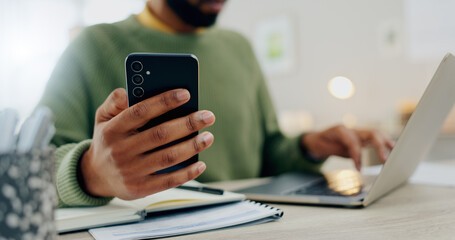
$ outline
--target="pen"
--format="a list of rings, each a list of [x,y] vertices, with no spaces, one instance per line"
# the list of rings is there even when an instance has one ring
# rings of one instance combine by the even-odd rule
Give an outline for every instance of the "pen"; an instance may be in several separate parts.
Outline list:
[[[37,108],[34,114],[36,120],[36,124],[35,128],[33,132],[34,136],[32,137],[33,141],[31,143],[31,147],[33,148],[37,148],[41,149],[45,147],[49,142],[50,138],[48,138],[51,132],[52,136],[55,130],[55,129],[53,125],[52,114],[49,108],[45,107],[40,107],[38,108]]]
[[[16,149],[18,153],[25,153],[31,150],[31,140],[32,142],[31,136],[31,132],[33,128],[34,124],[34,118],[30,117],[28,117],[24,122],[21,127],[17,140]]]
[[[224,194],[224,190],[220,189],[213,188],[201,186],[187,186],[181,185],[183,186],[178,186],[177,188],[186,190],[202,192],[212,194],[218,195],[222,195]]]
[[[51,111],[46,107],[38,107],[32,116],[27,119],[22,126],[19,136],[17,144],[17,151],[20,153],[25,153],[29,152],[33,149],[41,149],[47,145],[50,139],[55,131],[53,124],[52,115]]]
[[[15,132],[16,126],[18,122],[18,116],[17,112],[12,109],[6,109],[1,112],[0,113],[0,153],[8,153],[13,151],[15,146],[16,137],[15,136]]]

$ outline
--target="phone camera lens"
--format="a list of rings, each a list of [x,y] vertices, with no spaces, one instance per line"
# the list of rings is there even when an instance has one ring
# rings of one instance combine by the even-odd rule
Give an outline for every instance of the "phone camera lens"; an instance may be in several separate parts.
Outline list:
[[[142,76],[138,74],[137,74],[132,77],[132,81],[135,85],[139,85],[143,83],[144,80]]]
[[[142,63],[138,61],[134,61],[131,66],[133,70],[133,71],[138,72],[140,72],[143,68]]]
[[[133,89],[133,94],[134,96],[139,98],[143,96],[144,95],[144,91],[143,88],[139,87],[137,87]]]

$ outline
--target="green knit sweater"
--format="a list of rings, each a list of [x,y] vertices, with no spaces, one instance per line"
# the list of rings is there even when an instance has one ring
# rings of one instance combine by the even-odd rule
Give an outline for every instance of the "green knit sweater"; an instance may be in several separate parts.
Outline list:
[[[211,28],[199,34],[167,34],[144,27],[137,21],[134,15],[125,20],[114,24],[101,24],[86,28],[69,46],[65,51],[52,74],[40,103],[49,107],[54,112],[57,132],[52,142],[59,147],[56,152],[57,187],[59,198],[59,206],[77,206],[98,205],[107,203],[111,198],[96,198],[85,193],[79,185],[77,176],[79,159],[89,147],[94,128],[95,111],[103,102],[112,90],[125,87],[124,61],[127,55],[134,52],[175,53],[190,53],[198,56],[200,67],[200,108],[212,111],[216,117],[216,123],[207,129],[214,134],[215,140],[212,146],[200,154],[200,160],[206,162],[207,170],[196,180],[203,181],[218,181],[274,175],[291,170],[304,170],[317,171],[320,165],[305,159],[301,152],[299,138],[287,138],[280,132],[272,102],[262,74],[251,47],[245,38],[234,32],[215,28]]]

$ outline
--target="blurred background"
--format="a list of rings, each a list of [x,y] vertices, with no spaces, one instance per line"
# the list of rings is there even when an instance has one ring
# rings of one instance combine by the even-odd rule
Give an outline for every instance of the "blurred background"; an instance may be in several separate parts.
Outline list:
[[[396,137],[418,101],[444,55],[448,52],[455,52],[455,1],[451,0],[294,0],[228,0],[225,8],[219,17],[218,26],[235,30],[246,36],[252,43],[267,79],[283,131],[290,135],[303,131],[317,130],[335,124],[343,123],[351,127],[374,127]],[[40,97],[52,70],[62,52],[71,40],[83,27],[98,23],[119,21],[130,15],[139,13],[145,7],[145,0],[0,0],[0,109],[10,107],[18,109],[22,118],[30,114]],[[455,157],[455,114],[453,110],[442,131],[438,146],[432,153],[434,158]]]

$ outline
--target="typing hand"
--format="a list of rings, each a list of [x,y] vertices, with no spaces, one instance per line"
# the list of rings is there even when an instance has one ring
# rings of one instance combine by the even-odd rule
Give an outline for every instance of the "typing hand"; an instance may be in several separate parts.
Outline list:
[[[213,113],[206,111],[198,111],[187,116],[169,121],[141,132],[136,131],[150,120],[187,102],[190,97],[189,91],[181,89],[169,91],[143,101],[128,108],[127,103],[127,96],[124,89],[117,89],[112,92],[101,106],[96,111],[95,125],[92,143],[89,149],[83,156],[81,162],[81,170],[86,191],[93,196],[104,197],[116,197],[127,200],[136,199],[180,185],[199,176],[205,170],[206,166],[203,162],[197,162],[189,166],[170,173],[155,174],[155,172],[172,166],[184,161],[206,149],[213,143],[213,135],[207,131],[191,139],[164,149],[150,153],[149,151],[200,130],[213,124],[215,120]]]
[[[341,125],[339,125],[320,132],[314,132],[305,134],[301,140],[302,143],[313,157],[318,158],[326,158],[332,155],[337,155],[343,157],[349,157],[353,159],[356,169],[360,171],[361,165],[361,148],[369,145],[373,145],[377,152],[382,163],[386,161],[388,154],[393,147],[393,142],[377,131],[371,130],[356,130],[347,128]]]

